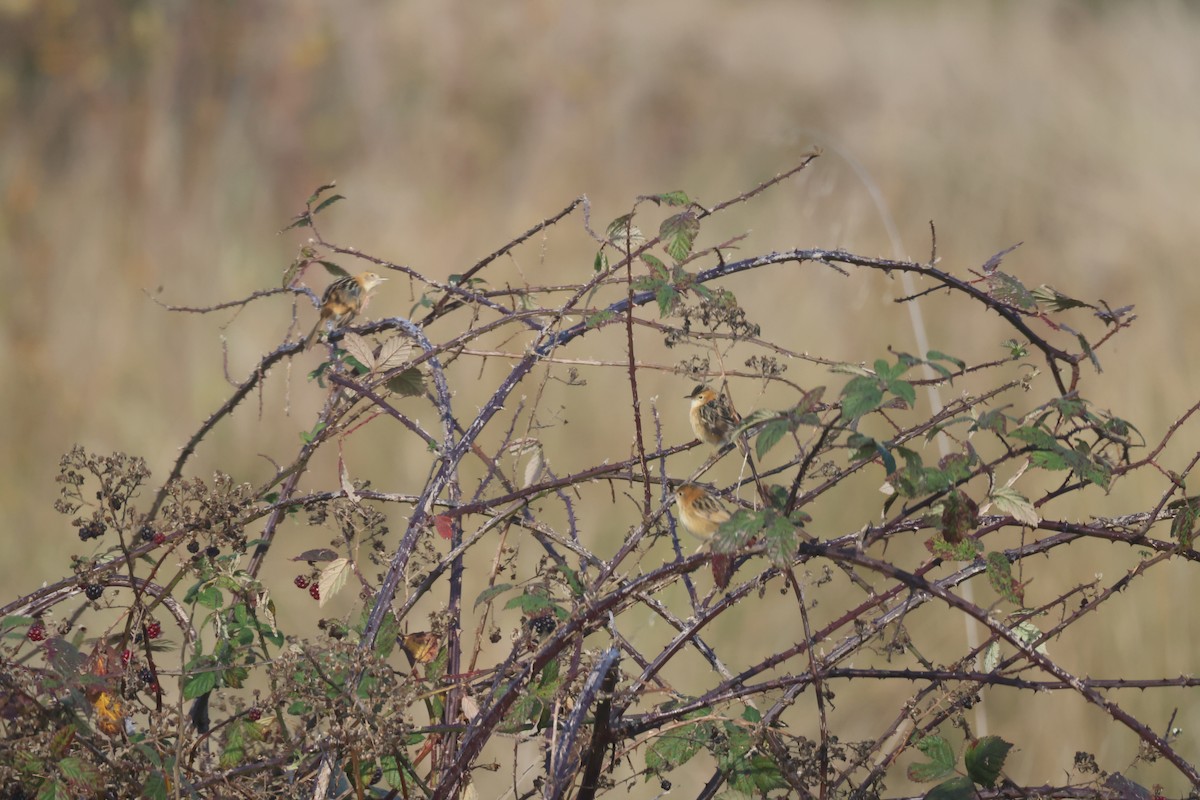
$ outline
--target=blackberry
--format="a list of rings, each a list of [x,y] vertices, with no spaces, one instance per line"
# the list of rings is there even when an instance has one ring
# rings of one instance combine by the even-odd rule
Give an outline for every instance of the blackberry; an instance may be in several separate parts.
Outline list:
[[[162,633],[162,625],[157,621],[152,621],[146,625],[146,637],[152,640],[159,638]]]
[[[90,584],[85,587],[85,595],[89,600],[96,601],[103,595],[104,587],[98,584]]]
[[[319,586],[316,582],[310,585],[308,590],[311,597],[315,600],[320,600],[320,593]]]
[[[148,666],[139,669],[137,673],[138,678],[144,683],[149,685],[154,683],[155,679],[154,671]]]
[[[161,532],[154,532],[152,536],[152,542],[156,545],[161,545],[166,539],[165,535]]]
[[[220,550],[216,545],[212,545],[207,548],[205,552],[208,557],[213,559],[217,558],[220,554]]]
[[[192,539],[186,546],[187,551],[192,554],[196,554],[199,552],[200,546],[198,542]]]
[[[155,538],[155,532],[147,525],[142,525],[139,530],[139,535],[142,540],[148,542]]]
[[[46,638],[47,632],[45,626],[41,621],[38,621],[29,627],[26,635],[29,641],[36,642],[41,642]]]
[[[303,590],[308,588],[310,582],[307,576],[301,575],[297,575],[294,580],[294,585],[298,588]]]
[[[262,713],[259,708],[255,707],[250,709],[247,713],[248,718],[252,721],[256,722],[261,719]]]

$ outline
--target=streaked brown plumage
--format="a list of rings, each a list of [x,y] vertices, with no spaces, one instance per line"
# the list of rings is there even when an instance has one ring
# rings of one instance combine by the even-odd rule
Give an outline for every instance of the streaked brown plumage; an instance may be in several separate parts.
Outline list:
[[[699,440],[716,448],[720,448],[729,442],[732,433],[741,422],[741,418],[733,408],[725,396],[716,392],[708,386],[700,384],[688,396],[691,400],[689,419],[693,432]]]
[[[387,279],[373,272],[364,272],[354,276],[347,276],[337,279],[327,287],[322,298],[319,319],[305,341],[305,348],[311,345],[326,324],[332,332],[346,324],[365,308],[370,292],[378,285]]]
[[[701,539],[708,540],[716,533],[722,523],[730,519],[731,515],[720,502],[700,486],[688,483],[680,485],[675,492],[676,507],[683,527],[691,534]]]

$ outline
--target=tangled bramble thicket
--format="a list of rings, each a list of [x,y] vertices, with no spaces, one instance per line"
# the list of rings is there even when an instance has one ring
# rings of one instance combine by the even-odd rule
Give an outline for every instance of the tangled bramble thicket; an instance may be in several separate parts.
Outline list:
[[[1149,447],[1133,425],[1088,403],[1082,383],[1114,336],[1132,324],[1132,309],[1076,300],[1047,286],[1031,289],[1000,268],[1004,252],[964,277],[937,266],[807,248],[729,260],[737,236],[700,248],[714,218],[805,169],[801,166],[711,208],[677,192],[643,197],[598,235],[583,197],[447,282],[324,239],[315,219],[341,197],[321,186],[291,226],[312,231],[279,288],[209,309],[320,299],[302,280],[349,260],[415,287],[414,318],[360,316],[330,335],[323,362],[309,377],[326,399],[300,445],[259,485],[184,475],[193,452],[278,365],[305,352],[293,328],[184,445],[172,471],[155,491],[142,459],[74,450],[62,459],[60,510],[79,530],[69,575],[3,607],[0,691],[3,797],[455,797],[487,779],[519,796],[583,797],[703,776],[696,792],[886,798],[886,781],[937,782],[937,797],[973,797],[987,790],[1052,797],[1134,787],[1130,780],[1080,753],[1062,785],[1016,786],[1001,776],[1010,745],[999,736],[976,737],[966,713],[997,686],[1019,691],[1032,708],[1045,691],[1071,692],[1141,739],[1144,759],[1164,758],[1194,787],[1200,773],[1165,734],[1108,695],[1111,687],[1191,687],[1193,678],[1100,678],[1104,666],[1073,673],[1044,646],[1081,620],[1104,611],[1122,588],[1166,562],[1196,562],[1192,538],[1200,503],[1182,493],[1189,470],[1168,472],[1162,457],[1195,406]],[[999,315],[1011,329],[1004,359],[972,361],[940,350],[874,359],[871,367],[827,360],[767,339],[730,288],[766,267],[809,263],[844,272],[912,273],[943,293]],[[574,283],[512,288],[498,264],[526,241],[579,217],[598,248]],[[1031,598],[1023,571],[1032,559],[1063,559],[1067,544],[1087,538],[1119,544],[1137,558],[1118,578],[1044,586]],[[1123,517],[1072,522],[1059,509],[1141,470],[1164,475],[1161,494]],[[305,566],[290,580],[324,606],[337,595],[354,607],[307,630],[282,630],[273,598],[288,588],[266,580],[263,565],[291,559]],[[707,382],[729,426],[707,445],[666,442],[660,412],[685,419],[691,385]],[[559,399],[601,391],[607,451],[587,464],[575,463]],[[341,446],[371,431],[390,452],[404,452],[407,486],[386,472],[356,479]],[[709,510],[713,539],[696,553],[678,539],[672,493],[686,481]],[[278,536],[285,523],[333,530],[328,547],[298,551]],[[300,488],[311,460],[327,448],[337,450],[337,486]],[[663,409],[643,391],[649,374],[674,369],[682,396]],[[771,619],[770,635],[728,646],[715,623]],[[947,623],[963,616],[983,628],[982,641],[944,652]],[[828,385],[802,385],[786,375],[798,361],[828,369]],[[918,389],[954,387],[944,407],[922,410]],[[842,685],[872,687],[865,708]],[[963,729],[965,745],[957,756],[948,723]],[[679,360],[660,366],[645,355],[671,351]],[[934,464],[921,455],[931,441],[942,449]],[[705,479],[732,466],[737,479]],[[657,215],[656,237],[640,230]],[[920,531],[925,547],[903,546]],[[479,406],[460,398],[470,385]]]

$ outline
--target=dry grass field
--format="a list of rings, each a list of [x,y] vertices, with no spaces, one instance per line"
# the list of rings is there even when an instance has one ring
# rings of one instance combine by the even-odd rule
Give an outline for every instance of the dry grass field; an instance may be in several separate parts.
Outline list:
[[[445,280],[584,193],[596,227],[627,211],[638,194],[680,189],[713,204],[792,166],[815,145],[824,155],[800,176],[721,219],[710,243],[750,230],[744,254],[788,247],[839,247],[864,255],[928,258],[933,220],[943,269],[962,275],[1008,245],[1024,242],[1004,264],[1026,282],[1138,309],[1134,328],[1101,354],[1103,374],[1088,376],[1088,399],[1131,421],[1153,442],[1200,394],[1191,354],[1200,332],[1189,302],[1200,295],[1200,47],[1200,12],[1183,2],[732,2],[720,0],[388,4],[368,2],[163,3],[146,0],[0,0],[0,365],[1,371],[0,583],[6,599],[64,575],[79,541],[53,506],[58,458],[73,445],[143,455],[160,479],[196,427],[288,329],[293,307],[286,301],[209,315],[170,313],[154,301],[200,307],[277,286],[304,235],[278,232],[317,185],[333,178],[347,199],[322,217],[326,236]],[[763,271],[734,288],[768,339],[830,358],[871,362],[888,346],[917,351],[899,280],[809,266]],[[1137,584],[1097,622],[1050,646],[1063,662],[1109,678],[1198,672],[1200,624],[1182,566],[1172,580]],[[990,731],[1018,744],[1007,769],[1020,783],[1060,782],[1079,749],[1121,769],[1136,757],[1136,739],[1066,692],[1046,698],[997,692],[986,698]],[[272,467],[260,454],[290,453],[322,398],[304,376],[317,358],[275,378],[197,453],[189,472],[261,483]],[[629,403],[621,374],[595,371],[586,395],[546,398],[570,417],[570,442],[546,443],[552,462],[570,467],[629,455],[590,420]],[[499,275],[532,284],[585,280],[596,247],[575,217],[517,251]],[[993,315],[934,296],[922,303],[931,346],[973,360],[996,357],[1009,333]],[[1160,733],[1177,706],[1178,751],[1200,762],[1200,713],[1190,692],[1112,695]],[[683,355],[647,344],[643,396],[677,409],[690,385],[669,369]],[[1128,481],[1108,496],[1092,491],[1077,517],[1148,509],[1165,489],[1163,482]],[[1029,598],[1128,564],[1104,549],[1079,547],[1073,574],[1037,575]],[[839,722],[846,736],[867,735],[896,712],[886,699],[841,697]],[[362,441],[351,446],[362,473],[405,484],[405,457]],[[371,315],[407,314],[418,298],[395,279],[372,301]],[[1172,768],[1143,763],[1130,776],[1186,793]],[[796,364],[788,376],[805,386],[839,381],[812,364]],[[1179,470],[1196,451],[1194,422],[1166,458]],[[292,620],[312,610],[281,588],[281,612]],[[632,520],[595,523],[596,536],[619,537]],[[680,415],[665,422],[668,441],[691,437]],[[945,632],[949,654],[961,647],[961,625]],[[751,638],[773,633],[751,627],[721,633]],[[290,565],[277,564],[266,575],[286,584]],[[769,406],[771,398],[750,396],[743,406]]]

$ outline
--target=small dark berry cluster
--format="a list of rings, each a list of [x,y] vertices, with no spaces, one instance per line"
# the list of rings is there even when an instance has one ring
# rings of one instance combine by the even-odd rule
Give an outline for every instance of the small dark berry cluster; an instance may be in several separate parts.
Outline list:
[[[309,588],[310,581],[308,577],[303,575],[297,575],[294,580],[294,585],[298,588],[303,590]]]
[[[529,620],[528,624],[531,630],[539,637],[545,637],[554,631],[557,626],[557,621],[553,614],[547,614]]]
[[[154,530],[147,525],[142,525],[139,530],[139,535],[142,540],[148,542],[152,540],[155,536]]]
[[[186,547],[189,553],[193,554],[197,554],[200,549],[200,545],[198,541],[194,540],[189,541]]]
[[[47,632],[44,625],[41,621],[37,621],[29,627],[26,635],[29,641],[36,642],[41,642],[46,638]]]
[[[312,583],[308,589],[310,596],[315,600],[320,600],[320,594],[319,585],[316,583]]]
[[[150,684],[154,683],[155,679],[154,671],[148,666],[139,669],[137,674],[139,679],[146,684]]]
[[[210,545],[205,552],[208,557],[213,559],[217,558],[220,554],[220,549],[214,545]]]
[[[122,665],[128,665],[132,658],[133,654],[131,650],[125,649],[121,655]]]
[[[146,637],[152,640],[159,638],[162,633],[162,625],[157,621],[151,621],[146,626]]]
[[[259,708],[255,707],[250,709],[247,713],[249,720],[256,722],[260,720],[262,715],[262,711]]]
[[[161,545],[165,541],[166,537],[162,532],[154,532],[151,541],[156,545]]]
[[[88,541],[89,539],[101,537],[107,529],[105,523],[94,520],[88,522],[80,527],[78,534],[81,541]]]
[[[103,595],[104,587],[98,584],[90,584],[86,586],[84,591],[86,596],[89,600],[96,601]]]

